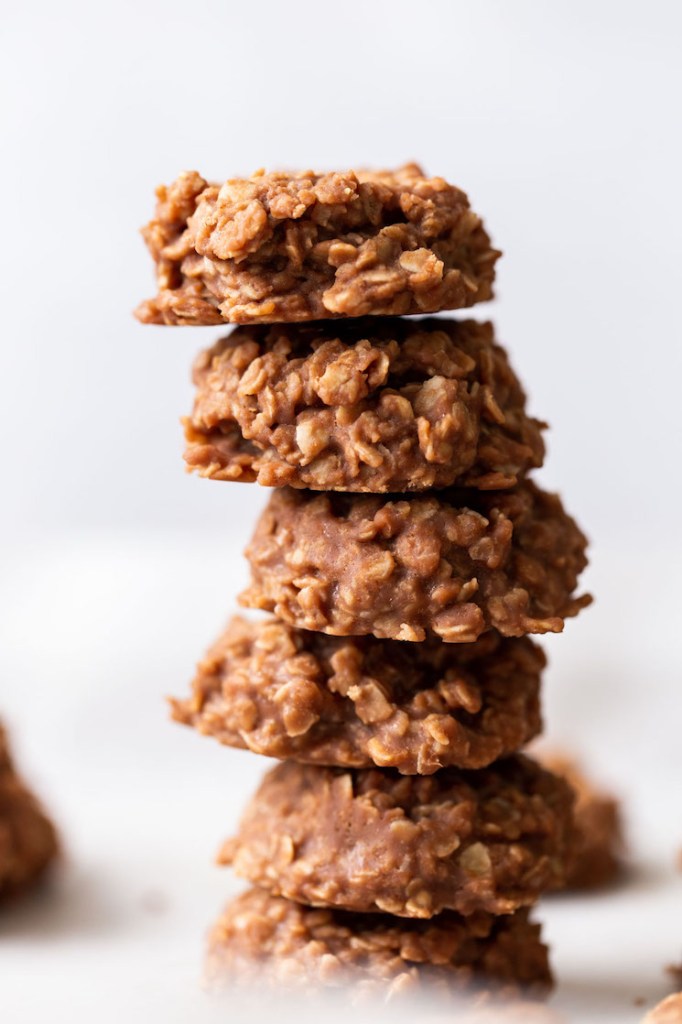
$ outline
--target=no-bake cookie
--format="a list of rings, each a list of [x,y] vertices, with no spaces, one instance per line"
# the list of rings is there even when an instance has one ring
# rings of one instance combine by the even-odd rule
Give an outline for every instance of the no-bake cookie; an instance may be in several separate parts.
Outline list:
[[[252,568],[252,584],[241,597],[243,605],[274,612],[282,619],[298,627],[338,635],[372,635],[419,642],[432,633],[447,642],[470,643],[492,626],[505,636],[562,631],[565,618],[576,614],[590,599],[574,595],[579,573],[586,565],[586,540],[557,497],[546,493],[527,481],[511,490],[491,492],[453,489],[418,497],[385,497],[336,493],[326,494],[283,488],[274,492],[260,519],[246,554]]]
[[[35,798],[17,774],[10,755],[6,733],[0,724],[0,900],[26,887],[41,875],[57,853],[57,839],[55,830]]]
[[[483,977],[487,987],[502,987],[506,993],[521,990],[544,994],[552,983],[546,948],[541,940],[539,926],[529,921],[527,910],[500,917],[480,913],[468,917],[446,912],[428,921],[395,919],[383,914],[358,914],[337,910],[309,908],[253,888],[231,902],[210,933],[206,975],[212,984],[229,986],[267,982],[293,987],[353,985],[353,989],[390,998],[399,993],[443,988],[464,994]]]
[[[567,889],[590,890],[608,886],[618,879],[623,870],[623,853],[624,847],[623,830],[619,801],[611,794],[600,790],[580,769],[571,759],[559,754],[542,754],[540,758],[544,766],[565,778],[575,793],[576,856],[567,881]]]
[[[197,394],[192,414],[186,421],[186,462],[203,476],[223,480],[254,481],[269,486],[287,485],[323,490],[401,492],[454,485],[496,489],[512,486],[526,471],[543,463],[542,424],[525,413],[525,396],[503,349],[495,343],[491,324],[465,321],[368,318],[350,322],[241,327],[200,355],[193,370]]]
[[[642,1024],[682,1024],[682,991],[671,995],[664,999],[643,1018]]]
[[[249,749],[258,754],[310,763],[355,767],[393,767],[404,773],[430,774],[447,765],[476,769],[517,750],[537,734],[541,726],[539,703],[540,676],[545,660],[542,650],[527,639],[503,639],[493,632],[471,645],[450,645],[433,637],[421,644],[362,637],[341,638],[300,630],[274,619],[254,623],[235,617],[199,666],[190,699],[173,701],[173,717],[226,744]]]
[[[534,903],[542,892],[563,886],[572,854],[573,835],[572,816],[573,795],[568,784],[518,754],[475,772],[446,769],[429,776],[402,776],[387,769],[343,770],[286,762],[269,771],[247,809],[236,836],[225,843],[219,860],[232,865],[237,874],[275,894],[315,906],[329,906],[362,912],[379,911],[406,917],[428,918],[448,908],[466,915],[480,911],[503,915]]]
[[[137,317],[145,323],[196,324],[309,321],[341,316],[412,314],[467,307],[491,297],[497,253],[465,194],[439,177],[427,178],[416,164],[410,164],[395,171],[257,173],[248,178],[232,179],[221,185],[208,183],[195,171],[183,173],[172,185],[158,187],[155,217],[142,231],[156,266],[158,295],[138,308]]]

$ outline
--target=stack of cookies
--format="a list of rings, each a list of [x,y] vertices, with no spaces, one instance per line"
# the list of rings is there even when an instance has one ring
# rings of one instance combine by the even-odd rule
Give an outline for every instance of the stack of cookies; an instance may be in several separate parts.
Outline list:
[[[143,232],[157,266],[159,294],[137,310],[147,324],[241,324],[200,356],[195,366],[196,400],[186,428],[188,466],[215,480],[256,482],[275,488],[246,551],[253,577],[241,604],[275,614],[257,621],[235,618],[200,665],[190,699],[174,702],[174,717],[223,743],[277,758],[220,858],[255,886],[228,906],[212,933],[209,963],[212,976],[339,984],[349,976],[361,987],[390,991],[430,979],[459,991],[481,976],[494,985],[546,988],[550,978],[545,946],[527,913],[542,893],[564,885],[573,847],[572,792],[563,780],[517,752],[540,731],[539,686],[545,657],[527,635],[558,631],[589,600],[574,593],[585,560],[585,539],[556,496],[544,492],[527,477],[543,460],[542,423],[528,416],[522,388],[489,323],[415,316],[466,307],[491,298],[497,252],[462,191],[409,165],[393,173],[264,174],[212,186],[194,172],[159,190],[156,217]]]

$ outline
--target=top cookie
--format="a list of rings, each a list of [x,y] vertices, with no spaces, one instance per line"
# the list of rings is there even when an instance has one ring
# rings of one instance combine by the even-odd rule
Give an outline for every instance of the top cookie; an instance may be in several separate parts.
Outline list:
[[[415,314],[468,307],[491,298],[495,262],[499,255],[464,193],[441,178],[427,178],[415,163],[393,171],[258,173],[249,178],[228,180],[224,185],[209,184],[196,172],[184,172],[172,185],[158,187],[156,216],[142,231],[157,266],[158,296],[139,305],[136,315],[143,323],[190,324],[297,322],[343,316]]]

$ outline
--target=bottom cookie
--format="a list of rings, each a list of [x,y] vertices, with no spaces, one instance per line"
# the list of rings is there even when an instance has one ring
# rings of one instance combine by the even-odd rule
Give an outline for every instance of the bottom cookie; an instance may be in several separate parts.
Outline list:
[[[382,914],[359,914],[336,910],[309,908],[253,887],[230,903],[210,933],[206,978],[214,986],[267,982],[286,987],[337,987],[351,984],[353,991],[384,998],[422,988],[465,994],[486,987],[505,994],[545,995],[552,986],[547,950],[540,937],[540,926],[530,922],[526,910],[498,918],[483,912],[466,917],[447,911],[429,921],[398,919]]]
[[[0,724],[0,899],[10,896],[28,885],[39,877],[57,852],[57,838],[54,828],[43,812],[35,798],[16,773],[11,758],[5,731]]]

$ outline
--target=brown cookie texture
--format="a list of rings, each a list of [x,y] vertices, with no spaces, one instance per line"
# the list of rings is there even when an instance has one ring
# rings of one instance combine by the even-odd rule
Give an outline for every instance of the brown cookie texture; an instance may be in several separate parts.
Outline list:
[[[525,910],[501,917],[478,913],[467,918],[448,911],[428,921],[395,919],[383,914],[361,914],[306,907],[254,887],[230,902],[210,932],[206,971],[208,981],[215,987],[267,983],[298,989],[314,987],[345,987],[389,1000],[399,994],[446,989],[459,995],[483,986],[510,994],[520,992],[544,995],[553,984],[546,947],[541,941],[540,926],[530,921]]]
[[[576,856],[567,880],[567,889],[582,890],[593,890],[606,887],[616,882],[623,872],[623,855],[624,849],[623,826],[619,801],[612,795],[600,789],[585,775],[576,762],[562,754],[549,752],[541,754],[540,759],[545,767],[565,778],[575,793]]]
[[[549,494],[527,481],[508,491],[447,490],[417,497],[319,493],[286,488],[273,491],[246,552],[252,571],[252,583],[240,598],[244,606],[270,611],[293,626],[336,635],[372,635],[417,642],[432,634],[449,643],[471,643],[492,627],[506,637],[562,631],[565,618],[575,615],[591,598],[574,594],[579,574],[586,564],[586,539],[555,495]]]
[[[513,486],[526,471],[543,463],[544,451],[541,429],[545,425],[525,414],[525,396],[503,349],[495,343],[491,324],[468,320],[370,318],[329,323],[240,327],[200,355],[193,370],[197,392],[193,412],[185,422],[187,464],[203,476],[220,480],[258,481],[261,485],[378,493],[416,491],[453,485],[498,489]]]
[[[573,835],[572,816],[573,795],[567,784],[520,754],[474,772],[446,769],[429,776],[402,776],[390,770],[321,768],[286,761],[269,771],[248,807],[235,837],[225,842],[219,860],[232,865],[237,874],[275,894],[314,906],[328,906],[361,912],[381,911],[404,917],[429,918],[441,912],[508,914],[534,903],[542,892],[563,886],[572,854]]]
[[[646,1014],[642,1021],[642,1024],[682,1024],[682,992],[672,994],[663,1000],[659,1004]]]
[[[58,846],[56,832],[37,801],[17,773],[10,754],[6,732],[0,724],[0,901],[21,891],[40,877],[56,855]]]
[[[447,765],[477,769],[519,749],[541,731],[539,697],[540,675],[546,661],[541,650],[528,639],[504,639],[492,632],[471,645],[448,645],[433,637],[420,644],[363,637],[343,638],[299,630],[277,620],[253,622],[235,617],[198,667],[190,699],[172,701],[174,718],[225,744],[277,758],[344,767],[393,767],[406,774],[430,774]]]
[[[156,266],[158,295],[138,308],[137,317],[145,323],[190,324],[297,322],[343,316],[416,314],[466,307],[491,298],[497,252],[464,193],[439,177],[427,178],[417,165],[410,164],[394,171],[258,173],[211,185],[195,171],[182,173],[172,185],[158,187],[156,213],[142,232]]]

